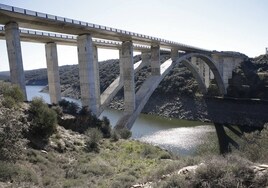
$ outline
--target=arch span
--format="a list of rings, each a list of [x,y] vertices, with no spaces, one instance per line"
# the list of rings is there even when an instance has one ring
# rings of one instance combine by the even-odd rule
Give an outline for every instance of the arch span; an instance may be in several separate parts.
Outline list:
[[[213,59],[208,56],[200,53],[190,53],[183,56],[182,57],[177,59],[176,63],[179,63],[184,60],[187,60],[192,57],[196,57],[202,59],[209,67],[213,73],[216,80],[217,85],[219,89],[219,91],[221,95],[225,95],[226,93],[226,89],[224,84],[223,79],[219,72],[218,68],[217,68],[215,63]]]
[[[118,121],[116,125],[117,130],[118,129],[125,128],[131,129],[136,119],[149,99],[152,94],[158,86],[163,79],[177,63],[184,63],[192,72],[195,77],[196,77],[200,87],[204,89],[205,85],[200,75],[194,66],[190,62],[187,58],[194,57],[198,57],[202,59],[206,63],[207,63],[213,72],[215,77],[221,93],[225,94],[225,90],[221,76],[217,68],[210,57],[197,53],[190,53],[178,58],[177,59],[177,60],[173,62],[169,59],[161,65],[161,74],[158,76],[151,76],[145,81],[137,92],[136,95],[136,107],[133,113],[124,113],[124,114]]]

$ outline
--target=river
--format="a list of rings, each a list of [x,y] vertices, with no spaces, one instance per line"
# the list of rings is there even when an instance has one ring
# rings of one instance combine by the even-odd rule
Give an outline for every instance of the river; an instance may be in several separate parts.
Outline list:
[[[137,119],[134,124],[131,130],[132,132],[132,138],[138,140],[155,145],[168,150],[176,154],[183,155],[192,155],[195,151],[198,145],[202,144],[206,138],[209,133],[215,133],[214,127],[210,125],[204,125],[204,122],[194,121],[182,120],[170,118],[165,118],[153,115],[141,114]],[[27,96],[28,100],[32,100],[33,97],[42,97],[48,104],[50,101],[48,93],[43,93],[39,92],[44,86],[26,86]],[[122,112],[110,109],[106,109],[101,115],[101,117],[106,116],[110,121],[113,127],[117,121],[121,117]],[[77,100],[69,98],[64,98],[70,101],[76,102],[81,106],[81,102]]]

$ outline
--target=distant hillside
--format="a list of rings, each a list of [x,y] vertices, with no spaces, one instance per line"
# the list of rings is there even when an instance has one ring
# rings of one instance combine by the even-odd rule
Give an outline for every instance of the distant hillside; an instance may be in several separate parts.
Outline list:
[[[233,97],[246,98],[257,98],[268,99],[268,56],[266,55],[261,55],[257,57],[249,59],[246,61],[242,62],[240,66],[236,68],[233,72],[233,77],[229,81],[230,85],[228,89],[228,95]]]
[[[198,86],[191,72],[182,64],[177,64],[163,80],[150,98],[143,110],[143,113],[148,113],[160,115],[162,116],[205,121],[209,119],[206,102],[202,96],[200,97]],[[256,58],[249,59],[243,63],[233,71],[233,78],[229,80],[230,85],[228,89],[228,97],[247,98],[257,98],[268,99],[268,79],[267,75],[268,65],[268,57],[263,55]],[[68,65],[59,67],[62,96],[80,99],[80,91],[78,65]],[[119,59],[114,59],[112,60],[103,61],[99,63],[100,77],[100,88],[102,92],[108,87],[119,74]],[[39,69],[25,72],[26,82],[29,85],[48,85],[46,69]],[[135,74],[136,92],[150,73],[150,66],[146,66]],[[112,108],[122,110],[123,108],[123,89],[121,89],[109,106]],[[169,55],[161,54],[161,61],[162,63],[169,58]],[[215,88],[209,88],[209,92],[208,95],[215,95]],[[134,57],[134,62],[141,60],[141,56],[139,55]]]
[[[0,72],[0,80],[8,80],[10,75],[10,72],[8,71],[2,71],[4,72]]]

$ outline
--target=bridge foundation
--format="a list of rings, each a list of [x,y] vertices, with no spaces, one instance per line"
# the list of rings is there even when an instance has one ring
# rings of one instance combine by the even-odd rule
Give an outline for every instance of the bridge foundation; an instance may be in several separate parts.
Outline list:
[[[151,48],[151,73],[154,77],[155,76],[162,74],[160,72],[160,46],[158,45],[152,45]]]
[[[57,104],[61,99],[61,94],[60,81],[58,63],[57,48],[56,43],[47,43],[45,46],[46,53],[47,69],[48,82],[49,90],[50,100],[52,104]]]
[[[17,23],[13,22],[12,22],[5,25],[5,31],[6,43],[8,55],[10,70],[10,75],[11,83],[14,84],[18,85],[22,91],[24,95],[24,99],[27,100],[27,97],[25,83],[25,77],[24,73],[22,56],[20,38],[19,28]]]
[[[120,53],[121,51],[120,58],[120,64],[122,72],[122,76],[124,84],[124,109],[125,113],[132,113],[135,109],[135,91],[134,72],[133,52],[133,45],[132,41],[125,41],[123,42],[122,43],[122,47]]]
[[[78,56],[79,66],[80,87],[81,91],[81,98],[82,106],[84,107],[88,107],[92,112],[94,114],[98,116],[100,111],[100,90],[99,73],[98,56],[97,51],[97,47],[93,45],[93,43],[91,35],[85,34],[86,35],[81,35],[77,37]]]

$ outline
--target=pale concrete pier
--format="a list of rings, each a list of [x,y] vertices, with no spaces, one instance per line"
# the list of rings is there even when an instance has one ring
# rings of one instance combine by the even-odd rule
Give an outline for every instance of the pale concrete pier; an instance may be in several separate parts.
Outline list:
[[[14,84],[18,85],[22,91],[24,95],[24,99],[27,100],[27,97],[25,83],[25,77],[24,73],[22,56],[20,38],[19,28],[17,23],[12,22],[5,25],[5,33],[6,43],[8,55],[10,70],[10,75],[11,83]]]
[[[122,41],[122,46],[120,58],[120,67],[122,67],[122,76],[124,84],[124,112],[127,113],[131,113],[134,111],[135,107],[135,91],[134,72],[133,52],[133,45],[132,41],[124,41],[123,43]]]
[[[82,106],[87,107],[96,115],[99,115],[100,107],[100,93],[99,72],[98,57],[97,52],[97,48],[93,43],[91,35],[87,34],[83,35],[81,35],[77,37],[78,58],[79,64],[80,90],[81,88],[81,98]]]
[[[56,43],[47,43],[45,46],[46,56],[47,68],[48,82],[49,90],[50,100],[52,104],[58,104],[58,103],[61,99],[61,95],[60,80],[59,73],[58,62],[57,47]]]
[[[154,75],[160,75],[160,46],[158,45],[152,45],[151,48],[151,74]]]

